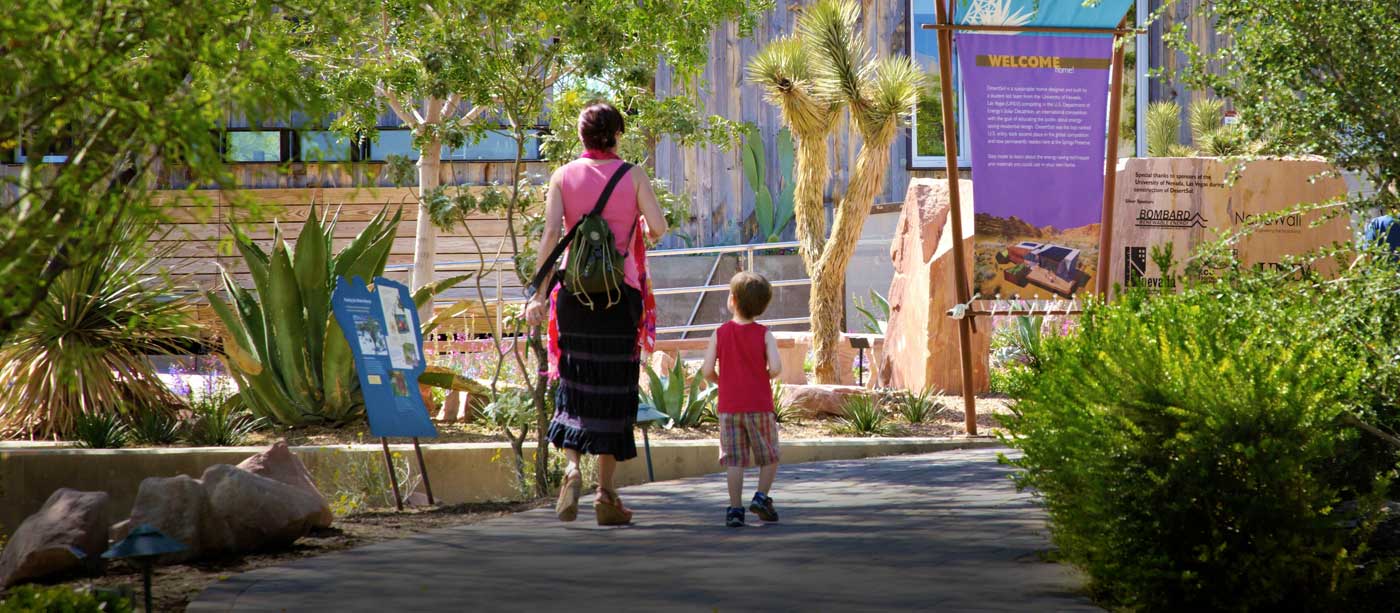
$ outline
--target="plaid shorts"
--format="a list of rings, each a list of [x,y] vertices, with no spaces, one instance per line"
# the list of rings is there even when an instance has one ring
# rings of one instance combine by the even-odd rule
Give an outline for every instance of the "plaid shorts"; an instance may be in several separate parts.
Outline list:
[[[771,412],[754,412],[750,413],[722,413],[718,415],[720,428],[720,465],[728,467],[765,466],[779,462],[779,451],[778,428],[775,414]]]

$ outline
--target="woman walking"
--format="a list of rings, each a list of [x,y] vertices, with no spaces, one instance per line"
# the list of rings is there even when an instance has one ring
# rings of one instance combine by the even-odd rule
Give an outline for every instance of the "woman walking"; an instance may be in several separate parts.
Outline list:
[[[572,228],[599,205],[618,252],[625,255],[619,292],[580,294],[556,286],[554,270],[543,272],[543,281],[525,309],[528,322],[535,325],[549,319],[552,376],[557,377],[556,411],[547,434],[552,444],[565,452],[568,464],[556,511],[561,522],[576,519],[582,482],[579,464],[580,454],[598,455],[598,486],[594,507],[599,525],[616,525],[630,523],[631,513],[618,497],[613,481],[617,463],[637,456],[633,430],[637,410],[641,347],[649,343],[654,333],[654,311],[645,272],[645,241],[659,239],[668,229],[649,179],[643,169],[626,165],[616,153],[618,139],[624,132],[624,118],[613,106],[600,102],[583,109],[578,120],[578,133],[587,151],[580,158],[558,169],[551,177],[547,193],[546,222],[538,253],[549,254],[559,241],[563,228]],[[605,202],[599,202],[615,174],[620,174]],[[541,260],[542,268],[554,263]]]

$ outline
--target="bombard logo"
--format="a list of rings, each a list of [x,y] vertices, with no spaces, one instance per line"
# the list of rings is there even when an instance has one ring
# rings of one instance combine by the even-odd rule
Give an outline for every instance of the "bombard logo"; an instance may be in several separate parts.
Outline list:
[[[1205,228],[1206,220],[1199,212],[1165,209],[1150,209],[1144,208],[1139,210],[1136,220],[1136,227],[1155,228],[1177,228],[1184,229],[1196,227]]]

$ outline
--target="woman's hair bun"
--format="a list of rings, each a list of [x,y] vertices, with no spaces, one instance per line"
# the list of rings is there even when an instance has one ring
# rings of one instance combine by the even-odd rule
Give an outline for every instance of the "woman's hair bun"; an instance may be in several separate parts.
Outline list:
[[[623,116],[614,106],[605,102],[596,102],[583,109],[579,116],[578,123],[580,136],[586,149],[593,150],[608,150],[617,146],[616,134],[626,131]]]

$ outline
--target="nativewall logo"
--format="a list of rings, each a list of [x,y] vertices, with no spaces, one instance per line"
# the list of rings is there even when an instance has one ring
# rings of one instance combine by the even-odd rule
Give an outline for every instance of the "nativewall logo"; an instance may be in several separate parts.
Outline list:
[[[1141,208],[1135,222],[1137,227],[1150,228],[1175,228],[1184,229],[1196,227],[1204,228],[1207,220],[1198,212],[1179,210]]]

